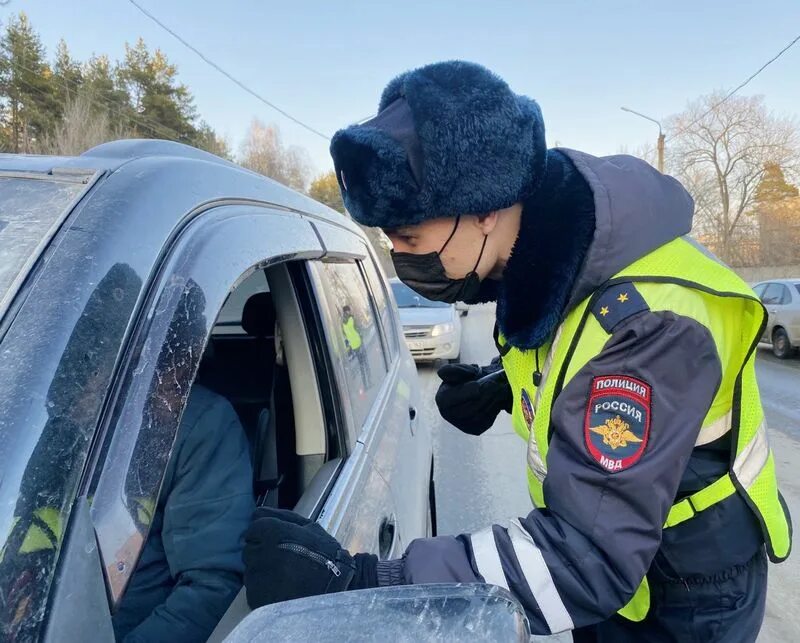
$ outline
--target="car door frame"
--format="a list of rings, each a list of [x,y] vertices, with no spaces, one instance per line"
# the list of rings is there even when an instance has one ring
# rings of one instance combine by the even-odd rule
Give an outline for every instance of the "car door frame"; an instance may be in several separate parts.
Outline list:
[[[342,457],[326,462],[311,482],[311,486],[294,509],[305,517],[315,520],[345,548],[353,552],[381,553],[380,535],[390,519],[395,537],[384,557],[396,556],[403,547],[393,493],[388,482],[374,465],[374,456],[383,436],[376,402],[367,417],[362,433],[354,443],[348,445],[346,437],[352,426],[353,416],[349,409],[346,390],[332,363],[333,356],[328,348],[322,310],[328,304],[320,300],[319,285],[308,266],[309,261],[323,259],[362,261],[372,257],[365,240],[352,230],[334,223],[314,220],[313,225],[325,250],[323,257],[288,265],[286,275],[291,282],[314,357],[318,384],[321,372],[330,388],[332,408],[326,410],[326,420],[335,422],[343,453]],[[221,643],[250,611],[243,589],[235,599],[209,639],[209,643]],[[393,313],[395,326],[399,328],[396,309]],[[388,372],[383,387],[390,388]],[[401,348],[394,362],[401,362]],[[372,435],[372,439],[363,440],[364,434]],[[409,390],[416,391],[416,386],[408,386]],[[414,364],[407,355],[406,363]],[[386,396],[382,388],[379,397]]]

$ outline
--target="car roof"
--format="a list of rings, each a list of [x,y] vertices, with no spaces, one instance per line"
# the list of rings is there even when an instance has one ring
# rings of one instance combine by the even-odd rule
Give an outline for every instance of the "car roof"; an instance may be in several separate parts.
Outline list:
[[[132,196],[148,188],[147,179],[159,178],[158,185],[169,183],[170,176],[174,176],[176,186],[186,179],[187,166],[213,168],[214,181],[205,181],[196,192],[197,201],[207,202],[227,198],[244,198],[329,220],[333,223],[358,230],[356,226],[349,218],[271,179],[204,151],[177,142],[154,139],[127,139],[102,144],[92,148],[78,156],[0,154],[0,175],[39,175],[43,178],[67,174],[88,176],[100,174],[105,180],[122,171],[141,171],[138,180],[127,184]],[[175,211],[176,224],[186,213]],[[116,194],[124,203],[126,195]]]
[[[789,285],[793,285],[799,283],[800,283],[800,276],[795,278],[788,278],[768,279],[757,282],[756,285],[759,285],[767,283],[777,283]]]
[[[68,235],[79,238],[80,250],[64,260],[63,271],[75,272],[77,279],[85,279],[76,257],[96,257],[100,254],[113,255],[119,263],[132,264],[146,256],[153,262],[150,267],[139,266],[147,274],[171,239],[197,213],[210,208],[227,205],[253,205],[263,207],[265,212],[278,211],[284,216],[296,216],[324,222],[365,239],[364,234],[351,219],[275,181],[206,152],[182,144],[169,141],[132,139],[103,144],[75,157],[0,154],[0,178],[83,183],[83,190],[58,217],[57,226]],[[46,251],[43,244],[28,261],[31,268]],[[7,306],[0,309],[0,331],[8,310]],[[10,303],[16,296],[12,291],[7,298]],[[72,222],[79,220],[84,223],[73,228]],[[274,217],[277,226],[285,219]],[[96,281],[103,275],[94,275]]]

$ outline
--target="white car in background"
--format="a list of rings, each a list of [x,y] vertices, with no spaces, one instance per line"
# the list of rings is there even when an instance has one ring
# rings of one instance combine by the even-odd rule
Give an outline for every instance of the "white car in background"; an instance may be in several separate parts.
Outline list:
[[[777,279],[756,284],[753,288],[766,308],[769,316],[762,341],[771,343],[773,352],[778,358],[785,359],[791,356],[800,346],[800,278],[794,279]]]
[[[405,340],[414,360],[418,362],[429,362],[437,360],[447,360],[455,363],[460,360],[462,330],[460,314],[455,305],[430,300],[420,295],[398,279],[394,278],[389,281],[398,307]]]

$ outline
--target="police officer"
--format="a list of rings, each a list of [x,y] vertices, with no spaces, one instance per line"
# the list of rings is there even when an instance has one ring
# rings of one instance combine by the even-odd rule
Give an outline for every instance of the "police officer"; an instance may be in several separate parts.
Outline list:
[[[679,182],[628,156],[599,158],[568,149],[546,149],[542,115],[535,101],[513,93],[501,79],[474,63],[446,62],[404,73],[385,87],[376,118],[337,132],[330,147],[346,207],[359,224],[382,227],[392,241],[398,277],[425,297],[446,301],[497,301],[496,342],[504,367],[448,369],[437,399],[443,415],[473,434],[489,427],[501,409],[511,409],[514,428],[527,442],[528,482],[535,507],[529,515],[473,533],[414,540],[401,559],[380,562],[371,554],[350,554],[318,526],[286,512],[262,513],[247,533],[245,586],[252,606],[318,593],[383,585],[434,582],[486,582],[509,589],[524,606],[536,635],[572,630],[576,640],[622,641],[661,640],[754,641],[764,616],[768,558],[777,563],[789,555],[791,535],[789,516],[779,495],[754,368],[755,348],[767,319],[762,305],[743,281],[690,238],[694,203]],[[286,542],[298,543],[326,558],[327,567],[281,547]],[[482,402],[462,412],[465,399]]]
[[[345,304],[342,309],[343,322],[342,323],[342,331],[344,338],[345,344],[350,354],[355,356],[358,362],[362,386],[361,391],[367,391],[369,379],[368,362],[363,346],[363,342],[350,306]]]

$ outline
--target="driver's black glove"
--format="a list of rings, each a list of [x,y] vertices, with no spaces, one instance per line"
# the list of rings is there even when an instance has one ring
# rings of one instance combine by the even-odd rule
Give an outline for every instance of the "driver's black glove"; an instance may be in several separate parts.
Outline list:
[[[462,364],[445,365],[439,369],[438,374],[442,381],[435,398],[442,417],[463,432],[473,435],[480,435],[492,426],[498,414],[502,409],[511,414],[513,402],[512,390],[498,357],[492,363],[484,367]]]
[[[318,524],[290,511],[260,507],[256,512],[253,522],[245,534],[243,558],[245,566],[244,582],[248,604],[252,609],[277,602],[315,595],[378,586],[377,570],[378,558],[373,554],[357,554],[353,556]]]

